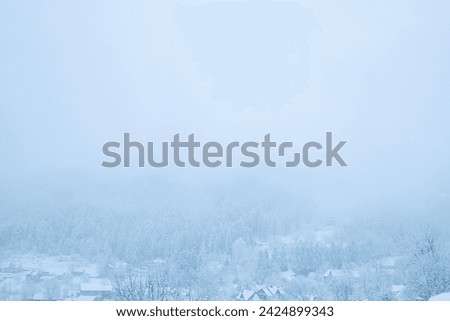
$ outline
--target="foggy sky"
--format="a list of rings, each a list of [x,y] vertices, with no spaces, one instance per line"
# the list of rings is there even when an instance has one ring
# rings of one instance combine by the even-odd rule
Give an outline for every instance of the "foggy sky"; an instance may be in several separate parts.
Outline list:
[[[113,185],[126,181],[162,179],[176,185],[193,187],[190,192],[202,194],[209,184],[235,184],[247,176],[266,186],[281,186],[295,198],[305,197],[315,204],[317,213],[341,215],[382,211],[415,212],[422,213],[447,210],[449,204],[450,124],[449,4],[443,1],[385,1],[367,2],[285,1],[273,2],[251,1],[216,2],[136,1],[39,1],[11,1],[0,4],[0,116],[2,199],[27,198],[68,188],[74,196],[83,198],[91,187],[93,195],[105,193],[102,184]],[[261,167],[254,169],[102,168],[102,146],[106,141],[120,140],[125,131],[140,141],[170,141],[175,133],[194,134],[202,141],[262,140],[267,132],[278,141],[290,140],[300,143],[323,139],[326,131],[332,131],[336,139],[349,141],[342,152],[349,167],[276,169]],[[99,206],[109,200],[98,197]],[[132,186],[125,193],[134,193]]]

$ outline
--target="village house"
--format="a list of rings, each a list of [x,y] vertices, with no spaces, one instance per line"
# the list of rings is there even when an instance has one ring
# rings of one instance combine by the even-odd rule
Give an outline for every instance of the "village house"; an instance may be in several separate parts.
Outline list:
[[[98,300],[104,299],[110,297],[112,292],[112,286],[111,282],[107,279],[96,278],[92,278],[87,282],[81,283],[80,288],[80,296],[85,296],[94,297]]]
[[[249,290],[242,290],[236,298],[237,300],[242,301],[261,301],[261,299],[257,294],[255,291]]]
[[[330,269],[326,271],[322,276],[324,282],[328,283],[339,280],[342,280],[348,276],[348,275],[345,271],[336,269]]]
[[[285,293],[281,288],[274,286],[267,287],[263,287],[256,291],[250,290],[244,290],[240,292],[236,299],[242,301],[272,301],[281,300],[285,298]]]
[[[280,300],[284,298],[284,293],[282,289],[277,287],[271,286],[267,287],[264,287],[260,289],[260,290],[256,292],[259,297],[263,300],[265,301]]]

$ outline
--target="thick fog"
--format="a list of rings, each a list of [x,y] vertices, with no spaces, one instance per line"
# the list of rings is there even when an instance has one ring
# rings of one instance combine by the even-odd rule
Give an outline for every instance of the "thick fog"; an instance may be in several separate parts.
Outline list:
[[[2,151],[0,162],[0,299],[40,300],[97,298],[104,299],[246,300],[243,290],[256,293],[263,287],[276,287],[280,293],[266,299],[425,300],[434,295],[450,291],[450,218],[450,144],[450,99],[449,4],[442,1],[376,1],[247,1],[40,1],[11,1],[0,4],[0,144]],[[193,133],[200,142],[262,141],[268,132],[275,142],[292,141],[298,149],[309,140],[324,143],[326,131],[337,141],[347,141],[340,153],[348,166],[286,168],[280,161],[274,169],[261,162],[257,167],[179,168],[171,163],[167,168],[138,167],[136,154],[132,167],[104,168],[103,144],[110,141],[123,142],[124,132],[137,142],[171,142],[178,132],[183,139]],[[161,293],[141,296],[123,290],[132,279],[163,280]],[[98,293],[83,293],[83,283],[101,283]],[[424,281],[416,276],[426,268],[433,277]],[[43,274],[35,279],[33,271]]]

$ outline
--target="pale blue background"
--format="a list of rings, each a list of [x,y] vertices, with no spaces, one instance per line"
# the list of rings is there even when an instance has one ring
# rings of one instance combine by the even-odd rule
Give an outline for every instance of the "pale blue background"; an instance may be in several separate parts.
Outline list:
[[[104,261],[140,261],[127,244],[121,251],[114,247],[128,241],[110,241],[119,234],[125,220],[143,227],[146,223],[167,226],[159,217],[171,217],[170,222],[199,221],[201,227],[187,228],[194,237],[204,230],[222,229],[216,213],[228,212],[222,222],[241,221],[235,217],[253,217],[244,226],[266,216],[280,225],[262,236],[251,230],[250,239],[266,242],[270,235],[290,235],[329,224],[350,224],[362,228],[359,222],[379,222],[381,226],[364,227],[375,235],[387,227],[396,230],[390,234],[401,235],[402,228],[414,235],[416,227],[427,225],[440,229],[441,240],[448,245],[450,197],[450,125],[449,3],[445,1],[135,1],[0,1],[0,252],[3,265],[8,265],[12,256],[24,253],[77,254],[96,264],[100,252]],[[268,131],[276,141],[291,140],[300,143],[323,138],[326,131],[332,131],[338,140],[347,140],[343,154],[349,166],[345,168],[251,169],[142,169],[102,169],[102,145],[109,140],[120,140],[125,131],[140,141],[166,141],[179,131],[183,136],[194,132],[201,141],[261,140]],[[156,243],[141,261],[150,260],[166,255],[158,252],[161,246]],[[244,285],[238,280],[236,289],[218,298],[229,299],[246,286],[256,288],[250,280]],[[159,232],[166,244],[179,231],[173,226]],[[223,247],[228,248],[242,234],[235,232]],[[396,248],[391,255],[408,254],[412,251]],[[311,226],[291,225],[307,219]],[[153,242],[137,238],[135,242],[141,245]],[[259,202],[262,209],[253,210]]]

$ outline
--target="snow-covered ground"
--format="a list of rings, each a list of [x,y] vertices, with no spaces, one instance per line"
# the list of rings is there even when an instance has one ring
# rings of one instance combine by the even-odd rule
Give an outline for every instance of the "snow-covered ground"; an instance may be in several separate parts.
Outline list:
[[[446,292],[448,293],[443,293],[430,297],[429,301],[450,301],[450,292]]]

